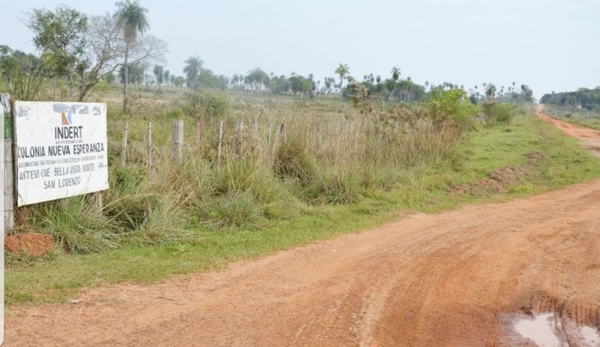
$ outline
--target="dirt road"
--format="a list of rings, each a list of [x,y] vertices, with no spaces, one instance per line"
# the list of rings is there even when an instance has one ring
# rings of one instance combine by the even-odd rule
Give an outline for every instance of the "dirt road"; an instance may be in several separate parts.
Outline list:
[[[561,121],[544,114],[543,111],[543,105],[539,105],[536,110],[538,117],[553,124],[565,134],[568,136],[574,137],[580,139],[582,146],[592,153],[592,154],[600,158],[600,131],[583,127],[575,124]]]
[[[558,191],[508,202],[465,207],[455,211],[435,215],[415,214],[383,227],[279,253],[259,260],[236,263],[225,271],[179,277],[151,286],[119,285],[82,292],[79,304],[11,307],[7,313],[6,346],[472,346],[535,346],[507,328],[511,313],[552,312],[571,317],[579,323],[599,327],[600,321],[600,179]]]

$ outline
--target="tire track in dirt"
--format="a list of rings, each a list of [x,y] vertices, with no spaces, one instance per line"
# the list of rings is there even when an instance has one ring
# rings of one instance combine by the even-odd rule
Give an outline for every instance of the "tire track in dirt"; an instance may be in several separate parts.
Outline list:
[[[557,191],[507,202],[464,207],[458,210],[434,215],[416,214],[378,228],[281,252],[255,261],[237,262],[224,271],[176,277],[154,285],[121,284],[83,291],[78,305],[15,306],[8,308],[6,319],[6,346],[368,346],[532,346],[506,329],[508,314],[513,312],[550,311],[597,328],[600,323],[600,179]]]

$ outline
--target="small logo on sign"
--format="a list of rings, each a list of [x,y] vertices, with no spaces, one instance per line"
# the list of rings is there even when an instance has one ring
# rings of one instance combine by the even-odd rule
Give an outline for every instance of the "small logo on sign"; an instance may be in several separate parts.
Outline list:
[[[72,124],[72,120],[71,113],[69,110],[68,114],[65,114],[63,111],[61,114],[61,125],[68,126]]]

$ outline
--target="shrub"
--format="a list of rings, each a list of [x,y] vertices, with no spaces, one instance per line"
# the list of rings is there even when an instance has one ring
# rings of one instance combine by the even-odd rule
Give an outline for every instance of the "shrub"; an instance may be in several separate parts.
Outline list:
[[[314,175],[315,168],[304,148],[297,140],[293,139],[281,145],[276,151],[273,169],[276,175],[281,178],[290,178],[298,181],[302,187],[306,187],[312,179]]]
[[[195,209],[196,214],[195,216],[199,223],[212,226],[223,227],[248,227],[257,226],[260,221],[264,219],[263,210],[261,204],[257,202],[253,195],[247,191],[231,191],[226,195],[215,197],[206,201]]]
[[[32,209],[32,225],[42,233],[50,234],[65,251],[75,253],[92,253],[114,249],[119,246],[120,236],[118,226],[112,219],[102,215],[100,211],[92,204],[85,195],[71,198],[43,203]]]
[[[145,179],[146,174],[144,169],[138,168],[125,168],[121,169],[114,169],[114,182],[113,186],[117,189],[125,189],[138,187]]]
[[[185,102],[183,108],[184,112],[190,116],[196,118],[204,117],[212,118],[223,117],[229,109],[230,105],[229,99],[227,95],[221,92],[207,91],[198,91],[185,94]]]
[[[360,172],[352,170],[346,170],[343,168],[337,168],[323,168],[318,171],[315,178],[307,189],[307,197],[312,203],[343,204],[354,203],[360,201],[363,197],[362,181],[360,176]]]
[[[458,89],[441,92],[435,95],[426,106],[429,112],[429,116],[437,123],[443,123],[447,121],[451,121],[458,125],[461,130],[469,130],[474,129],[476,124],[475,119],[479,111],[478,107],[470,102],[465,91]]]
[[[487,126],[492,126],[498,123],[509,124],[516,114],[517,110],[515,106],[510,104],[504,103],[498,103],[492,100],[489,100],[482,103],[483,111],[485,118]]]

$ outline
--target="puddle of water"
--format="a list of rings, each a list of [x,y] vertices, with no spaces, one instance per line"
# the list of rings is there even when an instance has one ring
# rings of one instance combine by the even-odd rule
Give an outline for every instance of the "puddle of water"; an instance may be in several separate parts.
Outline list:
[[[578,326],[572,321],[567,321],[559,319],[552,313],[537,314],[533,319],[529,318],[521,318],[513,326],[514,330],[523,337],[533,342],[540,347],[560,347],[568,345],[566,340],[576,342],[578,346],[585,347],[600,347],[600,335],[597,329],[587,326]]]
[[[514,325],[514,329],[522,336],[534,342],[541,347],[560,347],[560,340],[555,334],[552,328],[554,314],[545,314],[539,315],[532,320],[530,319],[523,319],[519,321]]]

